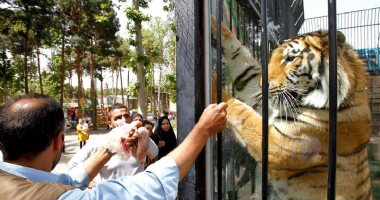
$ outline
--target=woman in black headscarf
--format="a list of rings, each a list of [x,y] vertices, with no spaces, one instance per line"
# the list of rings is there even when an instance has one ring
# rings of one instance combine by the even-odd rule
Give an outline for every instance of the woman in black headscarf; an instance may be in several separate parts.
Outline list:
[[[160,138],[159,145],[159,159],[165,156],[177,146],[177,142],[175,134],[171,125],[170,122],[169,118],[167,116],[163,116],[158,119],[157,127],[155,129],[154,134],[157,134]]]

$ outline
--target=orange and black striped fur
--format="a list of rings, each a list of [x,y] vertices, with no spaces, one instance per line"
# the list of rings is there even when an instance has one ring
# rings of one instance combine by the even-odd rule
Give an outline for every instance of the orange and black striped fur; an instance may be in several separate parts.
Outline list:
[[[269,175],[271,188],[270,199],[326,199],[328,165],[328,120],[329,116],[328,75],[329,68],[328,37],[327,31],[318,31],[296,37],[285,42],[274,51],[268,64],[269,92],[269,101],[271,112],[269,127]],[[345,37],[342,33],[338,33],[338,73],[337,154],[336,177],[336,199],[371,199],[370,176],[367,147],[370,137],[370,112],[368,103],[366,86],[367,76],[364,63],[345,41]],[[260,67],[249,52],[226,26],[222,23],[222,40],[223,54],[234,80],[234,86],[237,92],[237,98],[223,92],[223,99],[228,105],[227,111],[228,123],[248,149],[250,153],[259,163],[262,159],[261,153],[262,131],[262,118],[259,111],[255,110],[252,106],[256,105],[255,100],[261,97]],[[215,18],[211,27],[215,32]]]

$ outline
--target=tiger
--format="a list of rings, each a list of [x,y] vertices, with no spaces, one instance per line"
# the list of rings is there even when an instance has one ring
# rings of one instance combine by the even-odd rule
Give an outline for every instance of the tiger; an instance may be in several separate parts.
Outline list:
[[[268,140],[269,150],[268,157],[269,199],[293,199],[314,200],[327,199],[328,173],[329,98],[329,66],[328,31],[322,30],[297,36],[285,41],[274,50],[268,62],[268,84],[269,89],[268,100],[270,115],[268,127]],[[370,139],[371,125],[371,118],[367,94],[367,74],[364,63],[353,49],[346,41],[344,34],[338,31],[337,36],[337,147],[336,180],[336,199],[373,199],[370,187],[370,174],[367,145]],[[227,121],[228,125],[258,163],[262,162],[262,116],[260,112],[261,107],[255,101],[261,101],[262,91],[261,67],[248,50],[235,36],[226,25],[222,22],[221,31],[223,57],[233,79],[233,86],[236,92],[234,97],[222,89],[222,101],[228,103],[227,114]],[[211,29],[214,36],[216,29],[216,20],[213,16]],[[213,100],[216,98],[216,83],[214,77],[213,90]]]

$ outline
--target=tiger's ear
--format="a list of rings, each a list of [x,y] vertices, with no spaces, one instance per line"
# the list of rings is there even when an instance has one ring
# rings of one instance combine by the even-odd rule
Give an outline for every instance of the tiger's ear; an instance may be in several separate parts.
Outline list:
[[[345,36],[342,32],[338,31],[337,32],[337,45],[338,49],[344,46],[346,40]],[[326,49],[328,49],[329,45],[329,36],[328,31],[324,31],[323,34],[320,35],[323,36],[321,42],[321,46],[325,48]]]
[[[338,31],[337,32],[337,45],[340,47],[342,47],[344,44],[346,40],[345,36],[342,32]]]

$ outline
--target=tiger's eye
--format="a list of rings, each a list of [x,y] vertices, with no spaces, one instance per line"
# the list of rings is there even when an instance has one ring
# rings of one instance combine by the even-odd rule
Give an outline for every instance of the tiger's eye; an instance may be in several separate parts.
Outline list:
[[[287,56],[286,61],[288,62],[292,62],[293,61],[295,57],[293,56]]]

